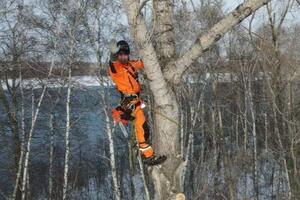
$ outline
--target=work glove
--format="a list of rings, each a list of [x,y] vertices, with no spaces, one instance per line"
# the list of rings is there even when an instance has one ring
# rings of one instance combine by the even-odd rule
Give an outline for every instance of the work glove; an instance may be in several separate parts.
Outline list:
[[[117,109],[118,108],[114,108],[112,111],[112,116],[114,121],[117,123],[121,122],[123,125],[127,125],[128,124],[128,120],[122,119],[121,115],[123,115],[123,112],[122,111]]]
[[[110,40],[109,45],[109,49],[112,54],[116,54],[119,50],[119,46],[118,48],[117,43],[115,39],[111,39],[113,40]]]
[[[112,111],[112,116],[115,122],[120,122],[125,125],[129,124],[128,123],[128,121],[133,121],[135,119],[132,115],[131,117],[131,111],[129,110],[125,111],[119,106],[115,108]]]

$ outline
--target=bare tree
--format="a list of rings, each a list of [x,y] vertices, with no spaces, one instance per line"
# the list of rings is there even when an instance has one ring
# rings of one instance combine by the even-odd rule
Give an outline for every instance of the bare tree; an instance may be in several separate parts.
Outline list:
[[[282,1],[274,0],[247,21],[233,27],[268,1],[249,0],[227,15],[223,13],[223,0],[188,1],[184,0],[143,1],[123,0],[125,12],[122,8],[122,1],[97,0],[67,1],[44,0],[39,1],[25,1],[23,6],[16,6],[23,1],[0,1],[0,104],[0,161],[2,165],[0,172],[0,198],[15,199],[38,199],[44,198],[53,199],[131,199],[135,198],[182,199],[298,199],[300,193],[299,164],[300,123],[299,106],[299,59],[300,45],[298,36],[300,31],[295,12],[298,7],[296,0]],[[146,64],[145,93],[149,96],[148,117],[153,134],[154,150],[159,154],[167,154],[168,160],[162,166],[148,167],[144,175],[134,162],[135,152],[131,145],[113,124],[110,114],[110,108],[117,98],[111,96],[111,84],[106,76],[108,51],[107,44],[111,38],[122,38],[134,42]],[[124,22],[126,12],[129,18],[130,28]],[[136,48],[132,48],[132,56],[136,57]]]
[[[159,9],[154,10],[155,18],[162,20],[155,29],[159,34],[160,41],[155,41],[160,45],[160,49],[166,51],[156,52],[150,41],[150,36],[147,30],[146,23],[143,16],[140,12],[142,4],[134,0],[124,0],[123,3],[126,10],[132,35],[146,66],[145,71],[150,82],[150,88],[153,93],[155,102],[155,111],[154,118],[156,131],[155,132],[155,143],[156,151],[160,154],[165,154],[169,157],[167,161],[160,170],[154,168],[152,172],[156,191],[155,198],[160,199],[166,199],[171,198],[183,189],[180,179],[183,167],[183,163],[178,148],[179,134],[173,134],[177,133],[179,122],[179,115],[178,104],[176,100],[175,92],[168,83],[179,84],[184,71],[210,47],[214,43],[219,40],[222,36],[240,22],[269,1],[257,0],[250,0],[239,6],[236,9],[215,25],[205,34],[201,36],[196,40],[195,44],[180,57],[176,59],[170,59],[175,57],[174,47],[175,43],[173,38],[172,27],[173,27],[172,16],[173,5],[172,1],[161,1]],[[161,64],[159,58],[164,58],[164,62]],[[169,58],[169,61],[165,62],[165,58]],[[152,5],[159,5],[155,3]]]

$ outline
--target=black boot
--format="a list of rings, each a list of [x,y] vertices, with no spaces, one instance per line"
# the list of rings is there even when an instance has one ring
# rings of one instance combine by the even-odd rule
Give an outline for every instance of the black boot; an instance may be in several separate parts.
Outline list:
[[[165,155],[159,156],[154,155],[152,156],[147,158],[143,157],[143,163],[147,165],[152,165],[150,166],[154,165],[158,165],[164,162],[167,158]]]

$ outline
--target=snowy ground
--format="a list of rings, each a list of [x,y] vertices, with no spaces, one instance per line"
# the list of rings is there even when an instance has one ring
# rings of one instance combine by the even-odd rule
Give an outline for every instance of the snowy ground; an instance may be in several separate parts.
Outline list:
[[[42,88],[46,83],[48,88],[54,88],[67,87],[68,79],[66,78],[52,78],[48,80],[44,79],[34,78],[30,79],[24,79],[22,85],[23,83],[24,88],[31,89],[37,89]],[[80,88],[82,87],[105,86],[105,87],[114,85],[110,77],[104,77],[100,81],[99,77],[95,76],[73,76],[71,79],[72,85]],[[1,80],[1,84],[2,84],[4,90],[7,90],[7,84],[11,85],[13,84],[11,79],[6,80],[8,81]],[[16,84],[20,84],[20,79],[16,79]]]

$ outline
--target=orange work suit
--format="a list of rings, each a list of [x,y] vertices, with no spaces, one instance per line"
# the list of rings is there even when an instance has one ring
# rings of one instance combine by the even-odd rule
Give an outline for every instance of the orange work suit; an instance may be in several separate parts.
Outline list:
[[[137,95],[137,98],[141,91],[141,86],[138,80],[138,76],[137,71],[143,68],[145,66],[141,60],[131,60],[127,62],[129,63],[124,64],[117,60],[110,63],[109,73],[118,90],[121,94],[122,100],[127,97],[133,95]],[[143,156],[147,158],[153,156],[154,154],[152,147],[148,143],[149,131],[144,112],[141,107],[141,103],[138,99],[138,102],[133,105],[133,109],[131,110],[131,114],[136,118],[134,123],[135,127],[135,132],[140,151]]]

